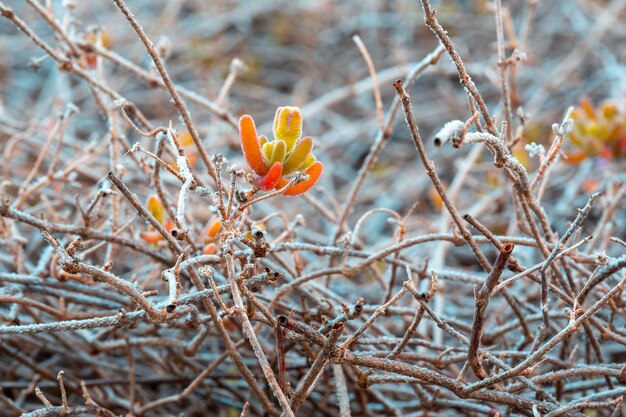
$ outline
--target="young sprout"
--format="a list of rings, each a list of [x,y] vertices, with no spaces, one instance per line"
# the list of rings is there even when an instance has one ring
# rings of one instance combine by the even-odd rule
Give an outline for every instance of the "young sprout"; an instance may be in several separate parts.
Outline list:
[[[265,135],[258,135],[254,121],[251,116],[245,115],[240,118],[239,127],[242,152],[248,165],[255,175],[256,185],[262,190],[267,191],[286,187],[295,173],[301,171],[308,175],[308,179],[290,186],[283,191],[283,195],[294,196],[302,194],[310,189],[319,179],[323,170],[323,164],[315,158],[312,152],[314,144],[313,139],[309,136],[301,138],[303,121],[301,109],[297,107],[278,107],[274,120],[273,129],[274,139],[270,141]]]

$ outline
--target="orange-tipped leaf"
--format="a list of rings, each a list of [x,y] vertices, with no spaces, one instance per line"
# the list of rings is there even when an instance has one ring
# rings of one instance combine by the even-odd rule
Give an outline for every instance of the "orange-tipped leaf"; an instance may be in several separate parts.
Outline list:
[[[305,172],[309,177],[306,181],[296,184],[286,189],[282,194],[289,196],[296,196],[304,193],[314,186],[319,179],[323,171],[323,164],[317,160],[312,166],[308,168]]]
[[[248,115],[245,115],[240,118],[239,125],[240,136],[242,152],[247,163],[252,170],[259,176],[265,175],[268,171],[268,167],[265,163],[262,155],[256,128],[252,117]]]
[[[156,245],[162,240],[164,240],[163,236],[160,233],[156,231],[151,231],[147,232],[141,232],[140,234],[140,238],[145,242],[152,245]]]
[[[217,235],[220,230],[222,225],[219,219],[215,219],[211,224],[209,228],[208,233],[209,238],[214,239]]]
[[[218,246],[214,243],[208,243],[208,244],[204,246],[202,250],[202,254],[206,255],[210,255],[216,253],[218,249]]]
[[[274,189],[279,182],[282,175],[283,167],[281,162],[275,162],[269,170],[266,175],[260,178],[257,182],[258,186],[263,190],[266,191]]]

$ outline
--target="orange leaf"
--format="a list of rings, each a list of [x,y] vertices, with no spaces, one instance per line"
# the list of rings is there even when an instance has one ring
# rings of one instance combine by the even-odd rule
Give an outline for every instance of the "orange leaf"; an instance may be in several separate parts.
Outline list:
[[[429,193],[431,202],[436,209],[437,211],[441,211],[443,207],[443,201],[441,197],[437,191],[434,187],[430,187],[430,191]]]
[[[202,253],[206,255],[210,255],[216,253],[217,251],[217,245],[214,243],[210,243],[206,245],[205,245],[202,250]]]
[[[565,162],[569,163],[570,164],[579,164],[587,158],[589,156],[583,151],[579,151],[575,152],[564,152],[565,158]]]
[[[140,234],[140,238],[146,243],[155,245],[159,242],[164,239],[162,235],[156,231],[152,231],[148,232],[141,232]]]
[[[257,183],[260,188],[265,191],[271,190],[275,188],[281,178],[283,167],[281,162],[275,162],[270,169],[267,174],[259,179]]]
[[[305,172],[309,177],[309,179],[303,182],[294,185],[286,189],[282,194],[289,196],[296,196],[302,194],[310,189],[319,179],[323,171],[323,164],[319,161],[317,161],[309,168]],[[280,187],[282,185],[279,182],[278,186]],[[284,182],[282,186],[287,184]]]
[[[208,236],[211,238],[215,238],[216,234],[217,235],[221,228],[221,223],[219,219],[215,219],[217,220],[214,220],[210,227],[208,231]]]
[[[86,53],[84,57],[85,57],[84,64],[82,65],[81,66],[90,70],[92,70],[96,69],[97,63],[97,56],[94,54],[90,53]]]
[[[245,115],[240,118],[239,125],[240,136],[242,152],[247,163],[250,167],[257,175],[262,176],[268,172],[268,168],[264,161],[260,146],[256,128],[252,117],[248,115]]]

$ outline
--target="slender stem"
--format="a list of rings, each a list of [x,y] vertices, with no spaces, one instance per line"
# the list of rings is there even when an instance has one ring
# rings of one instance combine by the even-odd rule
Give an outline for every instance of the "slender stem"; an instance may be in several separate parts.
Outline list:
[[[345,323],[336,323],[330,332],[326,341],[322,347],[318,355],[313,363],[298,385],[297,389],[292,398],[290,403],[294,411],[297,411],[312,391],[319,377],[328,363],[336,347],[338,340],[342,333],[345,327]]]
[[[489,303],[493,289],[498,281],[514,248],[513,244],[507,242],[502,248],[487,278],[480,289],[475,295],[475,309],[469,348],[468,351],[468,361],[477,377],[481,379],[487,378],[488,374],[482,365],[478,356],[483,330],[485,312]]]
[[[577,216],[558,242],[540,269],[541,281],[541,306],[544,316],[544,322],[547,327],[548,320],[548,313],[549,309],[548,304],[547,270],[563,246],[569,239],[577,229],[581,227],[582,223],[589,213],[595,202],[599,197],[601,193],[594,193],[589,199],[586,205],[579,211]]]

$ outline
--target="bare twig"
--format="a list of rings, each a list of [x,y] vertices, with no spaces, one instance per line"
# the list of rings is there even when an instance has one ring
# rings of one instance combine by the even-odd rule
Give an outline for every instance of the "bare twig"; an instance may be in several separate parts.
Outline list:
[[[485,312],[491,297],[491,294],[501,275],[514,248],[513,244],[508,243],[504,245],[492,267],[489,275],[481,287],[475,295],[475,309],[469,348],[468,351],[468,361],[476,376],[482,379],[488,377],[488,373],[484,369],[478,356],[478,350],[480,346],[483,329]]]

